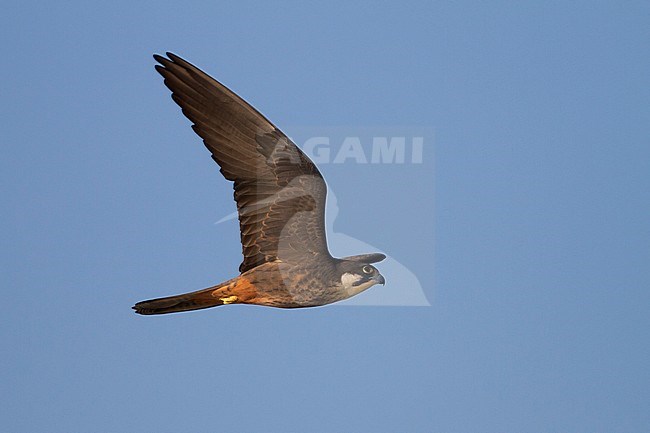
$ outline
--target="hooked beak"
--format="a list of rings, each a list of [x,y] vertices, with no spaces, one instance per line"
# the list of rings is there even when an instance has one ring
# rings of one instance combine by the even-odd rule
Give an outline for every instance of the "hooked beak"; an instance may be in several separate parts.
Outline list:
[[[385,281],[384,277],[380,274],[378,274],[378,275],[374,277],[374,281],[375,280],[377,284],[385,285]]]

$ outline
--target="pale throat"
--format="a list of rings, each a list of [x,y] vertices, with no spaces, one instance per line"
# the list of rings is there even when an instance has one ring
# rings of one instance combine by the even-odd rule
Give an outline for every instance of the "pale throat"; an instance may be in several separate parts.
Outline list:
[[[342,274],[341,279],[341,283],[349,298],[363,291],[377,283],[372,279],[358,285],[353,285],[363,278],[360,275],[346,272]]]

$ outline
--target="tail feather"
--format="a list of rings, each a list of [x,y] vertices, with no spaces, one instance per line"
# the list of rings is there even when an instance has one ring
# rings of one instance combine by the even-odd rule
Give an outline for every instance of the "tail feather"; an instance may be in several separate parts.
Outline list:
[[[194,292],[143,301],[137,303],[132,307],[137,314],[146,315],[155,315],[209,308],[226,304],[225,303],[222,296],[214,296],[213,293],[218,289],[228,285],[228,282],[212,287]]]

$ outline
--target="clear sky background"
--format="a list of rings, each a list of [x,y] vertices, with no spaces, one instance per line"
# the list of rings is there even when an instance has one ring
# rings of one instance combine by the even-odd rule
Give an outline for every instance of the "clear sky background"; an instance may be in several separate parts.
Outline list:
[[[0,421],[5,432],[504,432],[650,432],[649,306],[650,302],[650,7],[647,2],[454,2],[321,4],[244,2],[11,2],[3,4],[0,117],[2,148],[0,159],[0,281],[2,292],[0,379]],[[421,165],[324,164],[321,169],[337,196],[339,211],[334,229],[385,251],[416,274],[431,303],[431,307],[330,307],[290,311],[238,306],[160,317],[138,317],[129,308],[138,300],[202,288],[233,276],[241,259],[236,223],[213,224],[235,209],[230,189],[153,69],[152,52],[180,53],[234,89],[290,134],[289,126],[360,127],[408,125],[435,129],[435,143],[428,142]],[[388,284],[370,290],[400,291],[387,274]]]

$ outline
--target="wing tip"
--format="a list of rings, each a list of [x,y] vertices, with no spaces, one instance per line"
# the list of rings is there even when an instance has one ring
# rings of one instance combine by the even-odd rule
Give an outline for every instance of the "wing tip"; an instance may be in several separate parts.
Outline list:
[[[365,263],[375,263],[380,262],[386,259],[387,257],[385,254],[377,252],[378,253],[371,253],[352,256],[344,257],[343,260],[355,261]]]
[[[185,60],[179,56],[169,51],[167,51],[166,54],[169,59],[176,63],[183,62],[185,62]]]

